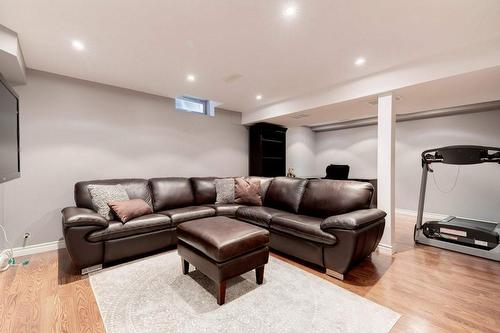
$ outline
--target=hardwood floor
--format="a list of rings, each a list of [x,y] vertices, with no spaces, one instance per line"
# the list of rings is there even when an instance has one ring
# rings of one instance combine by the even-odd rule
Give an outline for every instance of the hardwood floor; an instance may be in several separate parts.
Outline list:
[[[500,263],[428,246],[413,244],[413,227],[416,219],[398,215],[396,225],[396,254],[392,256],[375,253],[348,274],[345,281],[337,280],[306,266],[297,264],[288,259],[281,258],[355,293],[394,310],[403,315],[391,332],[500,332]]]
[[[500,332],[500,263],[425,246],[414,246],[412,236],[414,218],[399,216],[396,224],[397,252],[393,257],[376,252],[348,274],[345,281],[333,279],[315,268],[275,253],[272,255],[375,302],[395,310],[403,316],[391,332]],[[29,266],[12,268],[0,274],[0,332],[105,332],[98,309],[87,277],[81,277],[72,266],[65,249],[31,256]]]
[[[0,274],[0,332],[104,332],[104,328],[93,293],[87,278],[79,276],[72,266],[66,250],[62,249],[58,251],[53,251],[31,256],[29,266],[12,268]]]

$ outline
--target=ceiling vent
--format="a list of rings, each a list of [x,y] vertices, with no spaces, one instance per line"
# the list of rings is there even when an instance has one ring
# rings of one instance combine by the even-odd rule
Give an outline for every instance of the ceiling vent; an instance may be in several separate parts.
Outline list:
[[[223,80],[227,83],[233,83],[242,78],[243,76],[240,74],[236,73],[231,75],[230,75],[223,78]]]
[[[291,115],[290,117],[294,119],[299,119],[309,117],[309,114],[297,114],[295,115]]]

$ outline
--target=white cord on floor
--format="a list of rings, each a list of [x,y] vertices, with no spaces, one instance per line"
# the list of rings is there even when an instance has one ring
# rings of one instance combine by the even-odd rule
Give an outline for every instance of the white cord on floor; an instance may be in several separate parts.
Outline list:
[[[2,250],[0,253],[1,254],[6,254],[8,260],[4,266],[0,267],[0,272],[7,270],[11,265],[11,261],[13,258],[13,250],[10,241],[8,240],[5,228],[0,223],[0,229],[2,230],[7,248],[6,250]]]

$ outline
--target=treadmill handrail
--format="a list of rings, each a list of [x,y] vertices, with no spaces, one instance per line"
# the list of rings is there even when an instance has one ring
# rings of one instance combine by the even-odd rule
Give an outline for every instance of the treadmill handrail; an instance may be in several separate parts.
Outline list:
[[[493,154],[488,154],[486,158],[481,158],[479,162],[470,164],[489,163],[500,163],[500,148],[494,147],[488,147],[473,145],[457,145],[453,146],[447,146],[439,148],[430,149],[423,151],[421,155],[422,165],[422,174],[421,179],[419,199],[417,211],[417,217],[416,230],[420,230],[422,226],[424,208],[428,173],[433,171],[430,167],[430,163],[444,163],[443,160],[445,159],[435,159],[429,160],[426,155],[432,153],[434,154],[434,158],[438,150],[455,149],[475,149],[483,151],[493,151]]]
[[[426,155],[433,153],[435,155],[439,150],[462,149],[474,149],[484,151],[484,150],[489,151],[494,151],[495,153],[487,155],[487,158],[481,158],[479,163],[470,163],[470,164],[493,163],[500,163],[500,148],[496,147],[492,147],[472,145],[454,145],[452,146],[448,146],[437,148],[429,149],[422,152],[421,156],[422,162],[422,167],[426,164],[428,165],[432,163],[443,163],[443,159],[435,158],[430,160]]]

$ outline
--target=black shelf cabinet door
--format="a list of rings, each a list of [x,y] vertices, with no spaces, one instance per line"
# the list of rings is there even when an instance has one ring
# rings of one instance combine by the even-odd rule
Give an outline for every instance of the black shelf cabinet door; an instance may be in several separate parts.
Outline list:
[[[249,170],[250,176],[262,176],[267,177],[286,176],[286,128],[277,125],[264,123],[259,123],[250,127],[250,139]]]

